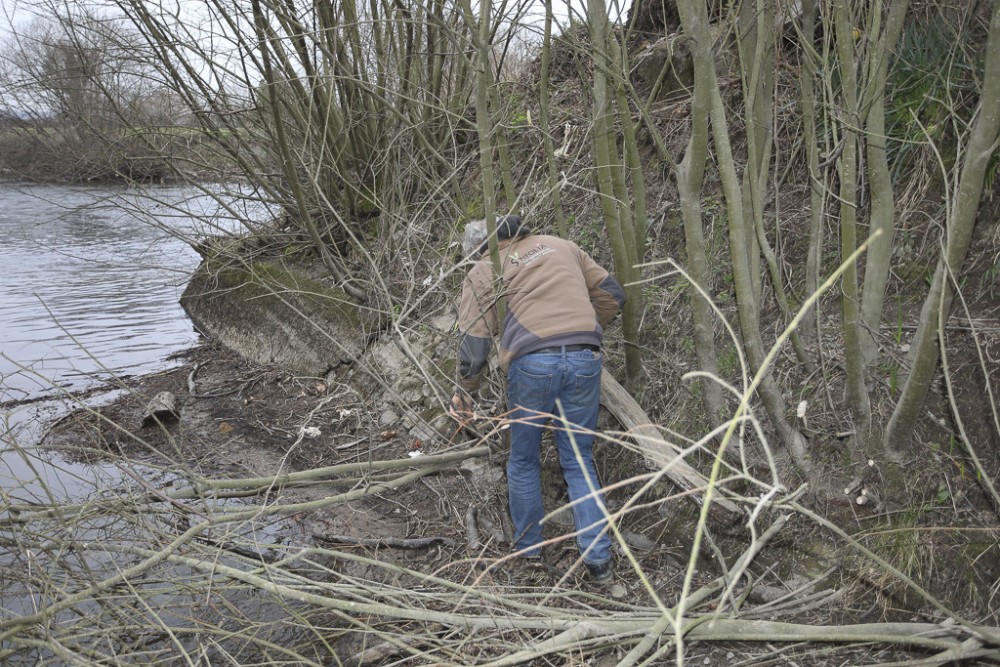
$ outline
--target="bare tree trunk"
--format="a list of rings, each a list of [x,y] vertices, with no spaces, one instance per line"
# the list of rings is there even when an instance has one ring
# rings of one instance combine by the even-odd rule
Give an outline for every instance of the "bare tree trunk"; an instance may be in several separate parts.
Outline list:
[[[297,163],[292,157],[290,147],[284,133],[284,125],[276,92],[276,80],[270,64],[270,52],[266,47],[262,52],[264,63],[264,75],[267,82],[275,91],[269,97],[271,101],[280,152],[284,158],[285,172],[295,196],[301,223],[308,232],[316,250],[324,264],[338,282],[344,283],[346,278],[344,271],[337,265],[320,233],[305,204],[306,200],[296,168]],[[260,40],[265,43],[268,39],[266,28],[266,18],[261,8],[259,0],[252,0],[252,4],[256,28]],[[359,300],[364,300],[365,294],[352,285],[344,284],[345,290]]]
[[[747,129],[748,163],[744,178],[744,213],[748,216],[746,222],[752,242],[749,248],[752,275],[761,277],[761,282],[755,285],[755,293],[758,303],[762,298],[763,272],[759,270],[762,261],[767,270],[775,297],[786,324],[795,316],[790,306],[776,256],[767,237],[764,226],[764,210],[773,149],[774,45],[776,38],[776,18],[773,0],[762,0],[758,5],[745,4],[739,18],[744,24],[739,42],[744,64],[744,88],[747,101],[744,112],[744,122]],[[810,372],[814,366],[797,332],[793,330],[790,339],[798,361]]]
[[[631,199],[634,203],[634,210],[629,228],[631,234],[627,241],[631,246],[630,253],[637,265],[644,261],[647,223],[647,204],[643,170],[640,158],[631,106],[627,97],[625,81],[630,68],[627,59],[627,49],[615,39],[612,50],[612,69],[619,119],[623,136],[624,161],[627,168],[622,170],[623,180],[627,170],[632,188]],[[637,310],[642,311],[642,302],[637,305]],[[639,279],[639,271],[636,270],[634,278]]]
[[[857,95],[857,79],[852,28],[855,24],[848,0],[834,0],[834,16],[842,94],[844,99],[843,140],[844,147],[838,162],[840,180],[839,203],[841,228],[841,258],[848,258],[857,248],[857,192],[858,126],[860,119]],[[853,265],[846,268],[842,281],[842,318],[848,406],[858,435],[865,440],[871,428],[871,409],[864,376],[864,365],[861,347],[860,298],[857,267]]]
[[[497,135],[497,149],[500,162],[501,177],[506,203],[505,210],[514,211],[515,204],[517,197],[516,190],[514,184],[511,158],[509,153],[506,132],[502,124],[491,123]],[[494,101],[496,109],[500,110],[502,107],[494,94],[492,97]]]
[[[622,315],[622,323],[625,345],[627,383],[637,383],[642,375],[641,353],[638,343],[638,315],[641,310],[641,292],[636,281],[638,259],[635,255],[636,247],[622,165],[618,152],[612,119],[613,88],[609,87],[608,76],[613,71],[607,29],[607,12],[604,0],[588,0],[588,11],[594,62],[593,109],[594,127],[593,131],[598,189],[605,222],[611,242],[616,272],[623,283],[627,299]]]
[[[496,276],[502,276],[502,269],[496,233],[496,205],[495,180],[492,157],[492,125],[490,121],[489,88],[492,77],[492,70],[490,64],[490,16],[491,4],[489,0],[480,0],[478,33],[476,38],[477,56],[476,72],[477,71],[475,100],[476,106],[478,140],[484,204],[484,214],[487,226],[489,251]],[[471,29],[474,19],[471,8],[471,0],[465,0],[465,10]],[[499,294],[498,315],[501,322],[504,316],[505,306],[502,294]]]
[[[769,369],[764,367],[766,357],[760,331],[757,302],[755,298],[755,277],[751,275],[751,262],[747,252],[748,242],[740,185],[729,139],[725,107],[720,93],[708,29],[707,10],[703,4],[692,0],[677,3],[684,30],[695,39],[694,59],[703,63],[702,70],[709,80],[711,125],[726,202],[732,266],[742,340],[761,400],[770,420],[797,467],[806,473],[811,467],[804,437],[787,419],[785,401]]]
[[[755,0],[739,4],[736,19],[737,38],[736,43],[740,59],[744,98],[743,112],[747,146],[747,164],[742,176],[742,205],[744,216],[746,245],[755,302],[760,303],[762,298],[763,280],[761,249],[757,232],[758,221],[762,221],[767,175],[770,163],[769,145],[772,115],[773,53],[768,37],[773,33],[774,10],[773,0]]]
[[[816,122],[815,79],[819,58],[814,47],[816,31],[817,8],[816,0],[802,0],[802,35],[800,39],[801,66],[800,77],[800,106],[802,111],[803,139],[809,176],[810,196],[809,242],[806,260],[804,291],[807,296],[815,293],[821,282],[820,273],[822,266],[823,229],[826,184],[824,175],[820,172],[819,141]],[[817,336],[816,318],[805,318],[803,328],[808,336]]]
[[[551,3],[547,2],[545,6],[545,19],[541,58],[539,114],[539,123],[541,130],[547,170],[547,182],[548,196],[552,206],[555,220],[555,227],[559,235],[564,238],[568,237],[568,232],[562,205],[557,159],[554,150],[549,113],[549,85],[553,12]]]
[[[875,49],[868,57],[869,71],[867,89],[871,91],[862,104],[862,108],[867,110],[864,124],[867,149],[867,163],[871,195],[871,232],[881,231],[880,235],[870,241],[867,255],[861,307],[861,348],[866,369],[873,367],[878,361],[878,335],[882,319],[882,312],[891,263],[895,214],[895,200],[886,152],[885,95],[888,65],[902,32],[904,19],[910,0],[895,0],[890,7],[885,28],[881,33]],[[877,29],[881,16],[874,12],[872,17],[875,27],[872,34],[878,34]]]
[[[628,436],[634,440],[650,468],[656,470],[665,470],[667,477],[683,490],[699,492],[691,498],[699,505],[704,501],[703,491],[710,484],[707,478],[686,462],[675,447],[666,442],[659,430],[635,400],[606,369],[601,377],[601,403],[622,426]],[[713,501],[711,511],[714,518],[726,525],[730,525],[739,519],[742,513],[738,505],[725,498],[718,498]]]
[[[693,282],[705,292],[711,294],[711,273],[705,247],[700,195],[708,156],[711,77],[701,70],[708,64],[702,59],[696,58],[693,96],[691,104],[691,132],[686,153],[680,165],[676,167],[678,189],[685,233],[685,246],[687,254],[687,270]],[[714,333],[715,312],[701,292],[693,287],[689,289],[693,320],[695,346],[700,370],[712,376],[719,375]],[[699,381],[706,418],[713,424],[721,423],[726,408],[720,383],[702,377]],[[707,33],[707,26],[696,25],[703,17],[695,12],[691,17],[692,29],[700,33]]]
[[[911,370],[904,383],[899,401],[890,419],[885,436],[885,443],[891,452],[898,453],[907,445],[918,418],[938,365],[939,353],[937,334],[939,313],[946,321],[952,303],[953,293],[947,274],[960,275],[968,252],[983,190],[984,176],[996,147],[1000,125],[1000,2],[994,2],[986,50],[982,92],[977,113],[963,157],[959,178],[949,212],[944,252],[939,260],[928,295],[922,307],[920,321],[910,351]]]

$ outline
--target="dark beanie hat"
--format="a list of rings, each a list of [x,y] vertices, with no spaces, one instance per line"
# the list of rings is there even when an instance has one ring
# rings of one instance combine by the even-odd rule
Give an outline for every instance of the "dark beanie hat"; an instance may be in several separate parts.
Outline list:
[[[527,227],[523,225],[521,217],[516,215],[509,215],[502,218],[497,218],[497,240],[503,240],[525,236],[531,234],[531,230]],[[481,245],[478,251],[480,255],[485,254],[488,250],[488,238]]]

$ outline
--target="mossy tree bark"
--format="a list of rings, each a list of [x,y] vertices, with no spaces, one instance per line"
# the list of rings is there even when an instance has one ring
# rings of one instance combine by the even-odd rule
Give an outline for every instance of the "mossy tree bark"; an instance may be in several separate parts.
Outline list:
[[[285,125],[277,94],[272,93],[269,97],[274,120],[279,154],[283,157],[282,164],[296,203],[300,223],[307,230],[317,252],[325,265],[338,282],[345,283],[346,273],[331,253],[306,205],[306,198],[290,145],[285,133]],[[267,43],[270,38],[266,25],[267,21],[259,0],[253,0],[252,5],[254,24],[261,42]],[[264,78],[269,87],[276,88],[277,81],[271,62],[269,49],[265,48],[262,52]],[[359,300],[365,300],[364,292],[351,285],[345,285],[346,291]]]

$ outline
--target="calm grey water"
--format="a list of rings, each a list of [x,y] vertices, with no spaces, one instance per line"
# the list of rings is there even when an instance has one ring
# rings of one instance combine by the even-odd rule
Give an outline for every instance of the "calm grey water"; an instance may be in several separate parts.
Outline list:
[[[72,496],[95,483],[105,472],[116,479],[115,471],[96,466],[73,466],[32,451],[45,422],[69,408],[65,394],[95,388],[115,378],[151,372],[168,366],[168,355],[191,346],[197,337],[177,300],[200,257],[184,239],[198,239],[222,229],[237,229],[239,222],[222,216],[217,201],[197,190],[165,187],[140,190],[54,186],[25,186],[0,183],[0,412],[3,446],[0,452],[0,487],[10,489],[16,485],[25,496],[42,487]]]
[[[199,260],[193,249],[133,210],[138,196],[122,191],[45,186],[21,187],[0,184],[0,302],[4,318],[0,334],[0,401],[17,400],[53,392],[55,386],[70,390],[82,389],[115,375],[140,373],[158,367],[171,352],[190,345],[194,338],[192,328],[177,302],[186,279]],[[198,234],[198,222],[166,210],[161,223],[182,233]],[[176,201],[184,199],[185,191],[164,189],[150,194]],[[162,204],[148,203],[152,215]]]
[[[37,446],[46,423],[78,405],[70,394],[103,387],[116,378],[153,372],[169,366],[169,355],[191,346],[197,337],[177,300],[200,257],[185,240],[240,228],[240,221],[266,218],[266,210],[243,210],[235,220],[213,199],[192,189],[158,188],[145,191],[0,184],[0,492],[0,519],[7,518],[1,505],[74,501],[111,495],[127,498],[135,482],[111,465],[92,465],[69,460]],[[46,605],[61,591],[49,591],[37,582],[65,582],[66,590],[117,574],[128,559],[94,550],[68,559],[29,549],[34,534],[22,537],[14,521],[0,524],[0,536],[10,540],[0,547],[0,620],[20,616]],[[184,594],[170,591],[169,581],[187,581],[191,572],[163,565],[136,586],[164,591],[162,595],[148,595],[146,605],[128,611],[134,619],[150,616],[149,624],[188,625],[196,607]],[[122,518],[104,514],[53,528],[53,533],[82,543],[116,542],[149,546],[150,535],[126,512]],[[227,526],[229,536],[245,535],[248,543],[258,545],[278,543],[289,530],[282,519]],[[287,610],[269,600],[236,593],[237,606],[253,611],[251,618],[279,620]],[[4,665],[64,664],[48,648],[22,649],[3,658]],[[103,608],[87,600],[56,616],[53,625],[87,623],[87,616],[104,614]],[[156,487],[172,481],[172,472],[147,468],[131,460],[128,465]],[[171,655],[171,645],[150,640],[149,648]],[[108,399],[111,394],[85,394],[88,405]],[[34,578],[17,576],[22,564],[37,571]],[[185,639],[185,650],[197,655],[201,648]],[[178,656],[161,664],[186,664]],[[0,650],[14,645],[0,641]]]

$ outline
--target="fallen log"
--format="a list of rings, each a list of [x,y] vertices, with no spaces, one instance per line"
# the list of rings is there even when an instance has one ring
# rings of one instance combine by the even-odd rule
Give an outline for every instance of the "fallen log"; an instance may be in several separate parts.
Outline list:
[[[684,461],[679,455],[675,447],[665,441],[659,431],[638,403],[610,373],[603,372],[601,384],[601,402],[622,426],[628,436],[632,437],[638,445],[650,467],[657,470],[666,469],[665,475],[685,492],[708,488],[708,479]],[[744,517],[745,513],[733,502],[716,494],[709,512],[713,519],[729,525]],[[704,494],[702,490],[691,497],[700,504],[703,500]]]

